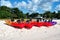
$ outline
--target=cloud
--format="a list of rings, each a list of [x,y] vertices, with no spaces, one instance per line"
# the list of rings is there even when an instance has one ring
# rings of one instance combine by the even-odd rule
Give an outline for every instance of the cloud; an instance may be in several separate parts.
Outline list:
[[[19,4],[22,6],[26,7],[26,5],[27,5],[25,1],[23,1]]]
[[[59,0],[52,0],[52,2],[59,2]]]
[[[60,4],[58,5],[57,5],[55,9],[58,10],[60,10]]]
[[[27,4],[26,8],[28,11],[32,11],[33,3],[32,2],[28,0],[28,4]]]
[[[0,7],[1,5],[1,0],[0,2]]]
[[[51,4],[52,5],[50,2],[46,2],[48,3],[43,4],[41,7],[42,10],[47,11],[51,10],[52,8]]]
[[[59,9],[60,10],[60,4],[55,7],[55,11],[57,14]]]
[[[26,8],[27,4],[25,1],[23,1],[21,2],[16,3],[16,1],[14,5],[16,6],[14,7],[18,7],[20,9],[22,7]]]
[[[36,11],[38,8],[37,4],[36,6],[35,4],[32,9],[32,11]]]
[[[28,1],[27,8],[29,9],[33,6],[31,1]]]
[[[17,2],[15,1],[12,5],[11,2],[9,0],[5,1],[6,0],[1,0],[1,5],[4,6],[2,5],[10,7],[16,7],[20,9],[23,8],[23,9],[27,9],[27,11],[32,12],[37,12],[37,10],[38,10],[38,12],[41,10],[45,11],[51,10],[52,8],[52,7],[53,2],[59,2],[59,0],[27,0],[27,2],[25,1]],[[58,7],[60,6],[56,7],[56,9],[59,9],[60,7]],[[8,4],[9,4],[9,5],[8,6]],[[38,9],[41,9],[39,10]]]
[[[38,9],[38,5],[40,1],[41,0],[30,0],[32,1],[28,0],[28,3],[24,2],[26,1],[18,2],[17,5],[14,7],[18,7],[20,9],[22,7],[23,7],[29,11],[32,12],[37,10]],[[15,4],[16,4],[16,3],[15,2]]]
[[[12,3],[11,5],[10,1],[1,0],[1,6],[3,6],[12,7]]]
[[[34,0],[30,1],[30,6],[28,6],[28,8],[29,10],[33,12],[34,10],[36,13],[39,8],[45,11],[50,10],[51,10],[52,6],[50,5],[52,5],[51,0],[47,1],[49,0],[42,0],[44,1],[40,0]],[[29,9],[29,8],[30,8],[31,9]]]
[[[32,3],[37,4],[38,4],[43,0],[32,0]]]

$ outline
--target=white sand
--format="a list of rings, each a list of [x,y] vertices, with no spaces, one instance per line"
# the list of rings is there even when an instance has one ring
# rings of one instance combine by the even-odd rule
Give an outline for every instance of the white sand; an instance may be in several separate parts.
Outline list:
[[[60,20],[53,20],[59,22],[55,25],[48,28],[46,27],[37,28],[39,27],[32,27],[34,28],[27,30],[29,29],[22,28],[24,29],[17,29],[4,24],[4,23],[3,19],[2,22],[0,19],[0,40],[60,40]]]

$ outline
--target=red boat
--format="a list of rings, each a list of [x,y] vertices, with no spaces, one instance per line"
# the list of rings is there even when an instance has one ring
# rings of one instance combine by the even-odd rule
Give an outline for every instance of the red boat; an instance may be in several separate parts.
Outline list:
[[[51,22],[31,22],[27,23],[27,22],[22,23],[12,22],[11,25],[12,26],[16,28],[22,28],[20,29],[25,28],[31,29],[33,26],[41,27],[44,26],[48,27],[53,25],[52,24]]]
[[[37,22],[37,27],[41,27],[44,26],[44,22]]]
[[[24,28],[25,24],[23,23],[17,23],[15,22],[10,25],[16,28]]]
[[[33,24],[29,23],[25,23],[25,28],[31,29],[33,26]]]
[[[48,27],[53,25],[51,24],[53,23],[48,22],[44,22],[44,26]]]

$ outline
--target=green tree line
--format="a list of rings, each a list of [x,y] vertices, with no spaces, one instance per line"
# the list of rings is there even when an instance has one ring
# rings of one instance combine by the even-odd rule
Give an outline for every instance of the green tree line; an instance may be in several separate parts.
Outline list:
[[[22,11],[17,8],[10,8],[6,6],[0,6],[0,19],[9,18],[9,19],[12,18],[18,18],[16,19],[25,18],[33,18],[39,15],[43,17],[50,18],[55,18],[60,19],[60,9],[57,13],[55,12],[45,11],[45,12],[41,14],[36,12],[34,13],[29,14],[29,12],[25,14],[26,13],[22,13],[24,12]]]

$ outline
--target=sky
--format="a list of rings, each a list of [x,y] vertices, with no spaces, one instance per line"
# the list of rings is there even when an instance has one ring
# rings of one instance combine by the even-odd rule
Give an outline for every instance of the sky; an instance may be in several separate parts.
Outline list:
[[[58,12],[56,11],[60,10],[60,0],[0,0],[0,6],[6,6],[11,8],[15,8],[16,7],[20,10],[21,10],[25,13],[29,12],[30,13],[34,12],[43,13],[46,11],[48,11],[55,12],[53,11]]]

